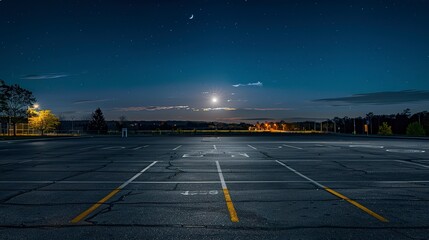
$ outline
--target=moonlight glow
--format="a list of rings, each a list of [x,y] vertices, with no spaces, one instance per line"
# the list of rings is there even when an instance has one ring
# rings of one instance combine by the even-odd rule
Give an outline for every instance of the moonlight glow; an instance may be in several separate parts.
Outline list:
[[[212,100],[211,98],[212,103],[217,103],[218,101],[217,97],[212,97]]]

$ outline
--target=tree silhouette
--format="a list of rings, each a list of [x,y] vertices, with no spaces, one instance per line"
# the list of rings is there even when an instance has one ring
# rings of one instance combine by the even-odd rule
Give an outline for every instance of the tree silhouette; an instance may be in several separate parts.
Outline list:
[[[418,122],[414,122],[414,123],[409,124],[406,131],[406,134],[410,136],[425,136],[425,131],[423,127]]]
[[[100,108],[97,108],[93,114],[92,113],[92,117],[88,125],[88,130],[93,131],[97,131],[97,134],[106,134],[108,129],[107,125],[102,112]]]
[[[16,136],[16,123],[23,121],[27,117],[27,113],[28,107],[32,105],[36,100],[31,91],[25,89],[16,84],[10,86],[5,84],[4,81],[0,81],[0,108],[1,112],[5,114],[9,119],[10,123],[12,123],[13,127],[13,135]]]

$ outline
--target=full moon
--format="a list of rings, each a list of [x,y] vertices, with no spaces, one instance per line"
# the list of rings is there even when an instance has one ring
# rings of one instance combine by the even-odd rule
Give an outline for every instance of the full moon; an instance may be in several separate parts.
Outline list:
[[[212,103],[217,103],[218,99],[215,97],[212,98]]]

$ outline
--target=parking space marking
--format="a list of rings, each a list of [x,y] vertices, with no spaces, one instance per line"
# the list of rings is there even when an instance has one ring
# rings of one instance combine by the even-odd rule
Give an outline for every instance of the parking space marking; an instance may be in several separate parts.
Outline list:
[[[425,153],[425,150],[408,149],[386,149],[387,152],[402,153]]]
[[[216,151],[217,149],[216,145],[213,145],[213,147]]]
[[[199,191],[186,191],[179,193],[182,195],[186,196],[203,195],[217,195],[218,193],[218,191],[216,190],[211,190],[209,191],[205,190],[201,190]]]
[[[86,150],[94,148],[99,148],[105,146],[103,145],[97,145],[95,146],[91,146],[78,149],[81,150]]]
[[[370,148],[383,149],[384,147],[385,146],[371,145],[349,145],[350,148]]]
[[[394,160],[397,162],[409,164],[422,167],[425,168],[429,168],[429,166],[427,165],[422,164],[409,161],[399,160]]]
[[[246,145],[249,147],[255,150],[257,150],[257,148],[255,148],[255,147],[251,145]]]
[[[302,150],[303,148],[298,147],[289,145],[283,144],[283,146],[296,149]]]
[[[230,195],[226,184],[224,178],[220,165],[218,161],[216,161],[216,164],[218,172],[222,187],[225,199],[230,216],[231,221],[234,222],[239,222],[239,219],[235,209]]]
[[[363,211],[382,222],[389,222],[387,219],[369,209],[355,201],[345,196],[340,193],[333,190],[325,186],[306,176],[302,174],[296,170],[281,162],[277,160],[276,161],[277,163],[288,169],[294,173],[309,181],[315,185],[323,189],[333,195],[348,202]]]
[[[115,189],[106,196],[93,205],[89,208],[71,220],[71,223],[77,223],[79,222],[90,214],[100,206],[110,199],[134,180],[137,178],[151,167],[157,163],[157,160],[150,164],[150,165],[143,169],[138,173],[131,178]]]
[[[63,180],[65,181],[49,180],[2,180],[0,184],[50,184],[54,183],[59,184],[121,184],[122,181],[84,181],[86,180],[79,181]],[[429,183],[429,180],[396,180],[388,181],[390,180],[376,181],[369,181],[361,180],[363,181],[354,180],[346,181],[348,180],[342,181],[329,180],[327,181],[317,181],[320,183],[363,183],[386,184],[406,184],[425,183]],[[255,184],[262,183],[260,184],[273,183],[309,183],[305,180],[233,180],[231,181],[225,181],[225,183],[238,184]],[[218,179],[213,181],[134,181],[129,184],[216,184],[221,183]]]
[[[178,146],[172,149],[173,150],[177,150],[181,147],[183,146],[181,145]]]
[[[121,146],[111,146],[109,147],[105,147],[101,149],[103,150],[116,150],[125,149],[125,147]]]
[[[150,145],[143,145],[145,146],[141,146],[131,149],[134,150],[139,150],[139,149],[148,147]]]

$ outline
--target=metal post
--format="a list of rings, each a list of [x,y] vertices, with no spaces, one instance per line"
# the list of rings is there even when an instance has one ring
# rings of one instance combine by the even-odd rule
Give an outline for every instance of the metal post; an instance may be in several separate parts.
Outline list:
[[[354,125],[354,129],[353,134],[356,134],[356,126],[355,117],[353,120]]]

